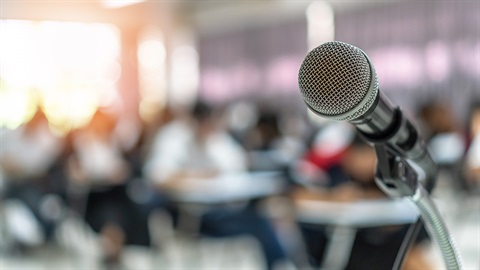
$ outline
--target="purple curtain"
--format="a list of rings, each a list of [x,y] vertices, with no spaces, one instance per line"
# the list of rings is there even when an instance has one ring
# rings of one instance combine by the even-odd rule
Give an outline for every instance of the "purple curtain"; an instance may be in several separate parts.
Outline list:
[[[450,102],[460,118],[467,113],[468,105],[472,100],[480,98],[480,1],[408,1],[385,4],[338,14],[335,19],[336,39],[358,46],[369,55],[378,73],[380,87],[392,100],[408,110],[414,110],[421,104],[429,100],[438,100]]]
[[[262,98],[291,96],[298,93],[297,76],[300,65],[307,51],[307,37],[306,18],[300,20],[269,24],[261,27],[249,27],[231,31],[200,36],[198,41],[200,60],[200,96],[215,102],[226,102],[240,98]]]

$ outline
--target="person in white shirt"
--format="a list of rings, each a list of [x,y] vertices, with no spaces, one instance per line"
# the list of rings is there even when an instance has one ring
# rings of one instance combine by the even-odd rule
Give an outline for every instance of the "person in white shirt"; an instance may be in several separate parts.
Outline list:
[[[151,150],[144,166],[144,176],[151,181],[156,188],[161,192],[178,189],[188,184],[192,178],[198,180],[203,179],[207,180],[218,176],[245,172],[247,168],[246,154],[241,146],[221,128],[219,119],[214,116],[213,109],[208,105],[199,101],[193,108],[191,116],[181,117],[161,128],[154,138]],[[242,234],[250,234],[258,240],[264,253],[268,269],[285,260],[286,255],[269,221],[258,212],[254,204],[249,204],[243,207],[233,207],[227,206],[210,209],[200,217],[200,233],[216,237],[232,236]]]
[[[63,180],[58,166],[61,162],[61,158],[64,148],[64,139],[52,133],[49,126],[48,119],[39,107],[30,121],[14,130],[2,130],[0,137],[2,143],[0,149],[0,170],[5,181],[3,193],[6,206],[17,205],[26,211],[9,211],[14,208],[6,207],[8,219],[7,226],[15,240],[26,247],[40,245],[52,237],[56,226],[60,219],[63,206],[62,196],[64,189]],[[30,230],[26,228],[37,228],[37,230]]]
[[[459,121],[457,119],[452,107],[444,101],[438,101],[434,100],[420,107],[418,121],[420,129],[420,134],[425,140],[432,158],[437,165],[438,169],[438,174],[437,179],[441,180],[445,180],[455,188],[461,191],[468,190],[468,185],[465,178],[462,174],[462,164],[466,149],[465,135]]]
[[[106,111],[99,109],[93,116],[88,125],[73,134],[72,143],[73,152],[69,159],[69,166],[71,186],[77,191],[84,190],[84,209],[79,209],[86,222],[100,237],[103,256],[102,260],[106,267],[115,268],[121,266],[123,258],[123,250],[126,245],[150,246],[149,239],[147,221],[140,208],[129,196],[127,187],[132,180],[132,164],[127,161],[117,139],[115,131],[118,126],[118,116]]]

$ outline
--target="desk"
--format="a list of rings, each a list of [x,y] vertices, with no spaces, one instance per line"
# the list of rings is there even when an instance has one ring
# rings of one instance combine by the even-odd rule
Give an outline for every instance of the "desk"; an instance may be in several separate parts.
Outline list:
[[[179,230],[185,233],[192,234],[198,234],[200,223],[200,217],[209,210],[216,207],[244,207],[245,203],[255,199],[261,198],[280,193],[284,190],[285,182],[281,172],[273,171],[264,171],[260,172],[249,172],[234,174],[223,175],[207,179],[185,179],[183,185],[167,190],[172,200],[179,206]]]
[[[418,218],[420,213],[413,203],[405,199],[379,199],[377,200],[363,200],[352,202],[318,201],[310,200],[304,200],[296,202],[297,218],[299,221],[307,223],[346,226],[350,226],[358,228],[394,225],[414,223]]]
[[[249,201],[280,193],[284,190],[285,182],[281,172],[254,172],[247,173],[223,175],[207,179],[183,179],[184,183],[168,191],[173,201],[177,204],[179,211],[178,230],[181,234],[176,239],[185,251],[189,252],[193,262],[197,262],[205,258],[198,258],[199,252],[198,247],[202,250],[200,242],[196,241],[203,224],[207,224],[204,232],[227,224],[219,234],[221,238],[243,234],[248,234],[258,239],[265,253],[269,253],[267,247],[272,242],[270,237],[271,229],[264,222],[256,223],[264,218],[256,210],[254,205],[245,207]],[[271,261],[272,257],[267,255],[266,259]],[[236,254],[230,250],[229,253]],[[215,216],[218,212],[220,215]],[[268,232],[264,233],[267,228]]]
[[[283,189],[285,184],[280,172],[271,171],[265,172],[255,172],[223,175],[208,179],[186,179],[187,183],[181,187],[168,191],[175,202],[186,204],[194,204],[209,205],[245,201],[280,193]]]
[[[297,221],[311,224],[328,225],[332,227],[330,238],[321,269],[343,269],[347,265],[355,238],[357,230],[361,228],[406,224],[415,223],[419,217],[420,213],[413,203],[405,199],[376,199],[374,200],[362,200],[350,202],[321,201],[313,200],[300,200],[295,203],[297,216]]]

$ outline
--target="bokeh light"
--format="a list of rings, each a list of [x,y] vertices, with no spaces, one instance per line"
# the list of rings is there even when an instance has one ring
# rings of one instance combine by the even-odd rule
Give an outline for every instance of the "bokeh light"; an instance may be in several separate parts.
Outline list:
[[[98,106],[107,99],[112,100],[112,93],[116,93],[116,84],[120,77],[121,71],[118,60],[120,49],[119,31],[115,26],[106,24],[45,21],[38,22],[33,21],[3,20],[0,35],[0,47],[2,54],[0,61],[0,72],[2,104],[0,126],[13,129],[28,121],[37,107],[42,107],[53,129],[62,133],[85,125],[91,117]]]

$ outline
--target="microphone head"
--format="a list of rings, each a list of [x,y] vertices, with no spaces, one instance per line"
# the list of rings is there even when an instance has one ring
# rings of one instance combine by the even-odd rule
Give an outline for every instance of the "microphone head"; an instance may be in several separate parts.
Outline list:
[[[308,53],[300,68],[298,78],[299,86],[302,95],[309,108],[321,116],[340,121],[348,121],[353,120],[361,116],[368,111],[373,104],[378,94],[378,85],[376,73],[368,58],[363,51],[358,48],[343,42],[328,42],[319,46]]]

